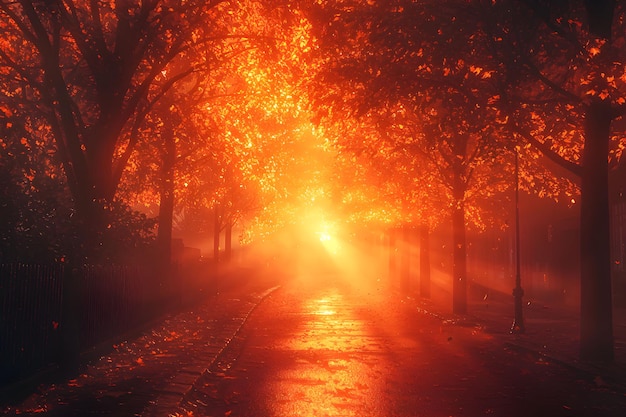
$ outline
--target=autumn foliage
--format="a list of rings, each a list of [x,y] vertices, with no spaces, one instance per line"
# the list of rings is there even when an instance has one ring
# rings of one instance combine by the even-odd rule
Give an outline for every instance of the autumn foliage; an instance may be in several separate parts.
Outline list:
[[[227,233],[229,246],[234,227],[244,243],[263,239],[288,226],[316,217],[383,231],[396,228],[421,229],[425,235],[443,224],[451,224],[451,284],[454,313],[467,312],[467,232],[502,227],[499,210],[510,198],[514,184],[541,197],[581,204],[582,355],[591,359],[612,358],[610,206],[620,202],[624,170],[626,88],[624,10],[619,2],[463,1],[252,1],[20,1],[0,1],[0,102],[1,258],[111,260],[135,250],[157,249],[169,256],[173,231],[215,235],[215,258],[220,254],[220,233]],[[512,163],[519,156],[519,177],[515,177]]]

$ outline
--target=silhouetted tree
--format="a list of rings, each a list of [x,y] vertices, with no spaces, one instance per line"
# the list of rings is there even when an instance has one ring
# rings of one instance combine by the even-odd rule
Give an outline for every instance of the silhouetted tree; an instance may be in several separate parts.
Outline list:
[[[470,19],[477,12],[464,2],[426,2],[392,1],[379,3],[365,2],[328,2],[310,9],[315,34],[319,37],[321,65],[316,103],[322,116],[330,118],[348,117],[371,118],[383,108],[389,112],[385,130],[394,129],[394,147],[430,161],[423,164],[438,172],[437,181],[446,187],[452,221],[453,259],[453,311],[463,314],[467,309],[466,226],[471,220],[468,199],[482,192],[492,197],[493,193],[506,187],[502,170],[487,170],[489,166],[502,165],[503,161],[495,152],[508,144],[499,142],[504,121],[494,105],[497,84],[491,79],[498,63],[485,52],[484,33]],[[422,200],[428,199],[428,189],[422,189]],[[405,172],[419,178],[420,174]],[[429,216],[427,209],[422,215]]]
[[[542,2],[522,0],[498,3],[493,18],[501,28],[495,37],[501,45],[497,54],[502,58],[504,75],[510,82],[506,91],[507,100],[514,105],[510,120],[511,129],[553,161],[570,172],[580,185],[581,281],[581,358],[594,361],[613,361],[613,328],[612,311],[609,180],[611,172],[619,172],[619,166],[624,164],[621,152],[624,143],[623,132],[616,130],[614,121],[622,117],[626,109],[626,80],[623,76],[624,59],[623,6],[612,0]]]

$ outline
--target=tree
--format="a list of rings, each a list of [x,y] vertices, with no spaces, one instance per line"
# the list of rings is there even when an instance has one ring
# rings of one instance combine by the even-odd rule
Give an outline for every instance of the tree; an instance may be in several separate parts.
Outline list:
[[[282,25],[274,25],[274,42],[272,52],[256,48],[240,54],[214,99],[207,104],[219,145],[225,151],[217,152],[212,162],[213,177],[219,186],[211,197],[214,205],[220,207],[219,227],[228,229],[236,224],[244,228],[245,240],[266,236],[294,221],[294,212],[309,192],[305,189],[318,166],[311,163],[319,151],[318,145],[319,135],[309,123],[310,115],[306,106],[307,96],[301,85],[309,70],[302,52],[308,50],[310,41],[303,17],[296,11],[275,10],[267,19],[277,19]]]
[[[178,225],[180,234],[192,231],[214,234],[214,257],[218,258],[221,241],[220,233],[225,232],[226,257],[230,252],[232,228],[250,221],[275,199],[283,198],[284,190],[277,190],[285,185],[293,155],[289,153],[304,122],[302,98],[295,93],[294,73],[301,73],[303,69],[299,62],[300,57],[295,53],[306,34],[298,27],[292,28],[284,18],[283,10],[262,10],[254,17],[243,15],[230,22],[236,29],[236,36],[226,39],[220,51],[220,65],[212,68],[203,82],[203,94],[192,104],[183,105],[177,113],[184,122],[176,131],[178,152],[176,187],[178,211],[182,220]],[[189,100],[188,94],[177,96],[174,108]],[[273,38],[251,36],[262,32],[271,27]],[[277,20],[286,25],[280,27],[273,23]]]
[[[0,105],[0,185],[0,262],[20,261],[25,262],[47,262],[63,259],[76,243],[75,230],[71,227],[70,218],[72,210],[62,179],[62,174],[56,168],[50,158],[52,149],[37,138],[33,131],[46,128],[27,116]]]
[[[470,193],[480,191],[491,193],[504,185],[496,170],[489,171],[486,167],[502,164],[503,160],[497,157],[497,150],[507,145],[500,141],[504,120],[494,106],[495,83],[490,79],[498,63],[484,53],[483,33],[466,19],[457,18],[474,11],[462,2],[425,2],[393,1],[380,4],[361,2],[350,3],[336,2],[312,9],[311,16],[316,21],[321,53],[332,54],[321,58],[325,66],[321,71],[318,103],[323,113],[330,116],[339,114],[343,117],[372,117],[373,113],[386,109],[390,114],[387,124],[396,127],[396,144],[429,159],[439,174],[439,181],[447,187],[453,227],[453,312],[463,313],[467,310],[466,287],[466,222],[471,221],[467,206]],[[403,133],[404,138],[397,133],[409,126]]]
[[[594,361],[613,361],[613,349],[609,198],[609,179],[612,172],[617,172],[624,163],[621,155],[624,139],[615,128],[614,121],[623,117],[626,108],[623,47],[625,39],[617,29],[623,26],[624,8],[615,1],[553,2],[517,1],[500,3],[500,13],[494,13],[491,25],[501,28],[494,37],[503,43],[499,51],[507,78],[511,82],[506,91],[508,101],[516,103],[510,120],[513,131],[533,145],[550,159],[579,179],[581,202],[580,234],[581,240],[581,358]],[[523,27],[514,22],[524,21]]]
[[[411,120],[401,106],[369,111],[366,117],[360,118],[340,117],[324,124],[324,134],[337,151],[338,165],[334,185],[340,198],[336,205],[341,209],[340,216],[347,218],[349,222],[368,230],[386,230],[388,247],[390,284],[398,281],[402,290],[409,291],[411,274],[410,255],[412,236],[418,228],[422,237],[445,218],[446,198],[438,198],[446,194],[436,177],[436,170],[416,145],[414,139],[421,135],[418,124]],[[428,239],[421,239],[420,250],[420,294],[426,297],[430,296],[430,265]]]
[[[84,226],[86,240],[91,247],[97,247],[108,222],[106,218],[114,200],[120,179],[136,143],[130,131],[142,121],[153,99],[187,74],[196,71],[213,58],[200,52],[202,46],[225,35],[225,28],[215,21],[230,3],[222,1],[178,2],[151,1],[85,2],[62,1],[44,2],[17,1],[0,3],[0,11],[5,37],[0,47],[2,65],[13,70],[24,83],[23,102],[36,102],[40,117],[47,121],[79,216]],[[175,59],[195,53],[193,64],[166,80],[163,75]]]

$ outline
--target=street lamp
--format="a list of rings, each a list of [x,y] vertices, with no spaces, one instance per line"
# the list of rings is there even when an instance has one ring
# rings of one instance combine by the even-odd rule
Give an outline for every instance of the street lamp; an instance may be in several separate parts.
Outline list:
[[[516,241],[515,245],[516,253],[516,268],[515,287],[513,290],[512,294],[514,298],[514,319],[510,331],[511,334],[521,334],[525,332],[525,329],[523,317],[523,308],[522,299],[524,292],[521,286],[520,257],[520,235],[519,212],[519,152],[516,146],[515,153],[515,227],[515,235]]]

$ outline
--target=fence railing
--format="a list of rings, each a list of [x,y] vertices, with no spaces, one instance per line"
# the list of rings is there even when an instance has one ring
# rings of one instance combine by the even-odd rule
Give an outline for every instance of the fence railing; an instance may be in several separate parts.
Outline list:
[[[31,373],[58,358],[61,338],[59,328],[61,318],[63,265],[0,264],[0,385],[10,382],[26,374]]]
[[[180,300],[180,286],[157,275],[147,266],[122,266],[118,265],[88,266],[70,270],[65,264],[37,265],[17,264],[0,264],[0,386],[10,384],[67,358],[68,340],[75,342],[74,351],[79,352],[120,336],[144,322],[163,314]],[[74,303],[67,303],[70,298],[74,299]]]

